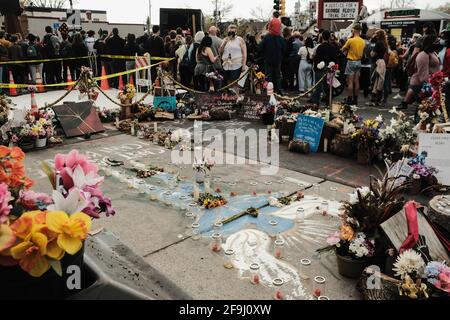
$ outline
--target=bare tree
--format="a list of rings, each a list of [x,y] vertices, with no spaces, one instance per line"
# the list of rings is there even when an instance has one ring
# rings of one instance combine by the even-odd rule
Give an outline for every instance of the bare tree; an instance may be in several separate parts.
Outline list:
[[[219,19],[218,18],[219,22],[222,18],[227,18],[230,13],[231,13],[233,8],[233,4],[226,0],[211,0],[214,10],[216,10],[221,13],[220,14],[218,17]]]
[[[398,8],[413,8],[417,5],[416,4],[415,0],[390,0],[390,7],[391,9]]]
[[[67,3],[69,1],[65,0],[33,0],[28,2],[31,4],[37,7],[43,7],[60,9],[64,7]]]
[[[438,11],[444,12],[445,13],[450,14],[450,2],[446,2],[446,3],[442,5],[435,9]]]
[[[272,10],[266,10],[260,5],[259,5],[254,8],[251,9],[250,12],[251,17],[258,21],[266,21],[270,18]]]

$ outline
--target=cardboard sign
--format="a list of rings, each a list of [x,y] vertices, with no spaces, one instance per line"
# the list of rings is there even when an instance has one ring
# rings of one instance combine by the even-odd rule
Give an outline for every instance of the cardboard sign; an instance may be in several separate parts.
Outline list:
[[[232,110],[236,108],[237,99],[237,95],[231,95],[215,93],[205,93],[203,94],[197,94],[195,97],[195,102],[198,108],[202,111],[208,111],[215,108],[227,109]]]
[[[317,152],[319,147],[322,133],[325,122],[323,118],[318,118],[302,115],[300,115],[297,120],[296,126],[294,134],[294,140],[298,140],[308,142],[310,145],[310,150],[313,152]]]
[[[153,107],[157,109],[162,109],[165,111],[169,112],[173,112],[176,110],[177,106],[177,101],[175,96],[155,96],[153,102]]]
[[[239,103],[241,107],[239,113],[239,117],[247,120],[254,121],[261,121],[261,112],[269,103],[270,97],[266,95],[254,95],[248,94],[244,96],[244,100]]]
[[[407,161],[399,161],[393,166],[392,166],[388,173],[389,178],[400,177],[402,178],[397,178],[394,183],[390,182],[388,184],[388,189],[390,188],[394,188],[400,185],[405,182],[407,178],[405,177],[408,177],[413,173],[413,168],[407,164]]]
[[[425,161],[426,165],[434,167],[440,171],[436,175],[436,176],[441,184],[450,185],[450,134],[433,134],[423,133],[419,135],[419,154],[425,151],[428,155]]]
[[[105,130],[99,118],[98,113],[90,101],[85,101],[87,102],[75,103],[67,102],[62,105],[54,106],[53,109],[65,133],[68,138],[82,136],[86,134],[92,134],[106,131]]]

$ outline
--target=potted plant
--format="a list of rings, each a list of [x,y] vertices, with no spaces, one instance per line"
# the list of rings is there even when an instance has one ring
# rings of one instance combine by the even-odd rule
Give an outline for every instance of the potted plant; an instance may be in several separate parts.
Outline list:
[[[355,192],[350,195],[350,199],[343,204],[343,211],[340,230],[331,236],[328,240],[329,246],[318,250],[319,252],[334,249],[338,260],[338,268],[341,275],[352,278],[359,277],[369,262],[373,262],[383,250],[378,244],[380,243],[380,234],[379,229],[380,225],[396,214],[403,208],[405,201],[402,194],[407,187],[407,183],[403,181],[403,177],[398,175],[394,176],[389,176],[389,171],[393,172],[390,167],[381,179],[371,176],[369,187],[357,188]]]
[[[49,176],[54,188],[52,196],[31,191],[32,181],[25,176],[24,163],[25,155],[20,148],[0,147],[0,172],[2,179],[0,185],[0,280],[2,287],[0,298],[17,299],[62,299],[75,292],[69,290],[66,284],[69,273],[65,272],[69,265],[82,268],[84,242],[90,229],[93,218],[98,218],[103,211],[108,215],[114,214],[110,200],[104,196],[100,188],[103,178],[98,175],[98,168],[75,150],[66,155],[56,155],[54,168],[44,165],[44,169]]]
[[[367,119],[362,122],[361,127],[354,132],[352,136],[357,145],[357,160],[359,164],[368,165],[372,164],[374,159],[379,142],[380,129],[383,123],[383,118],[380,116],[375,119]]]

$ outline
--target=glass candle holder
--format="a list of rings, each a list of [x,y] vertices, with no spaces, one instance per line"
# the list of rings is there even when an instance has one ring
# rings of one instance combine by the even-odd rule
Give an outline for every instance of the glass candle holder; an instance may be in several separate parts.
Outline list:
[[[311,267],[311,260],[307,259],[301,259],[300,262],[300,275],[301,279],[306,281],[308,282],[310,281]]]
[[[250,271],[251,275],[250,282],[255,285],[261,284],[260,283],[260,268],[259,264],[255,263],[254,263],[250,265]]]
[[[277,234],[277,230],[278,222],[275,220],[271,220],[270,222],[269,220],[270,228],[270,235],[268,235],[272,238],[276,238]]]
[[[320,197],[320,184],[315,184],[314,183],[313,188],[314,195],[318,197],[319,195]]]
[[[220,232],[223,228],[223,223],[220,221],[218,221],[214,223],[214,229],[216,232]]]
[[[331,201],[336,201],[337,199],[337,188],[335,187],[330,187],[330,197]]]
[[[326,279],[322,276],[316,276],[314,279],[313,292],[313,296],[317,298],[318,298],[325,295]]]
[[[232,249],[227,249],[226,251],[225,249],[224,263],[224,267],[227,269],[233,269],[234,267],[234,257],[235,251]]]
[[[217,253],[221,251],[222,247],[222,234],[218,233],[214,233],[211,237],[211,249],[212,251]]]
[[[324,215],[324,216],[328,214],[329,206],[329,202],[327,201],[322,201],[321,206],[321,214]]]
[[[284,240],[280,239],[277,239],[274,243],[274,254],[275,258],[280,259],[282,259],[284,256],[284,247],[285,243]]]
[[[198,223],[194,223],[191,225],[192,231],[192,240],[197,241],[201,238],[200,231],[199,232],[200,224]]]
[[[305,221],[306,213],[304,208],[303,207],[299,207],[297,210],[296,215],[296,221],[299,223],[303,223]]]
[[[282,279],[278,278],[273,280],[274,294],[274,299],[277,300],[283,300],[285,299],[285,295],[283,291],[283,286],[284,282]]]
[[[319,295],[318,300],[326,301],[330,300],[330,298],[326,296],[320,296]]]

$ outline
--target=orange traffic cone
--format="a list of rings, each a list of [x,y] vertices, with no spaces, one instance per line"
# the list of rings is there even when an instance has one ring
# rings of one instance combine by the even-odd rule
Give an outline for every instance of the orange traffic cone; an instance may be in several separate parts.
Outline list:
[[[16,88],[15,88],[12,86],[10,88],[10,96],[17,96],[18,94]],[[15,84],[14,81],[13,74],[12,76],[12,71],[9,71],[10,86]]]
[[[130,75],[129,80],[129,84],[134,86],[134,82],[133,77],[134,76]]]
[[[106,71],[104,66],[102,66],[102,78],[101,82],[100,87],[102,90],[109,90],[110,88],[109,84],[108,79],[104,79],[104,78],[106,75]]]
[[[71,68],[67,67],[67,81],[68,83],[73,82],[71,74],[70,69]],[[69,84],[68,84],[66,88],[66,90],[71,90],[73,87],[73,85]]]
[[[35,92],[33,91],[31,91],[31,110],[33,111],[37,111],[38,109],[37,103],[36,101]]]
[[[41,93],[46,91],[45,90],[43,84],[42,76],[36,66],[36,85],[37,91]]]
[[[119,76],[119,85],[118,89],[121,91],[123,91],[125,86],[124,85],[122,76]]]

